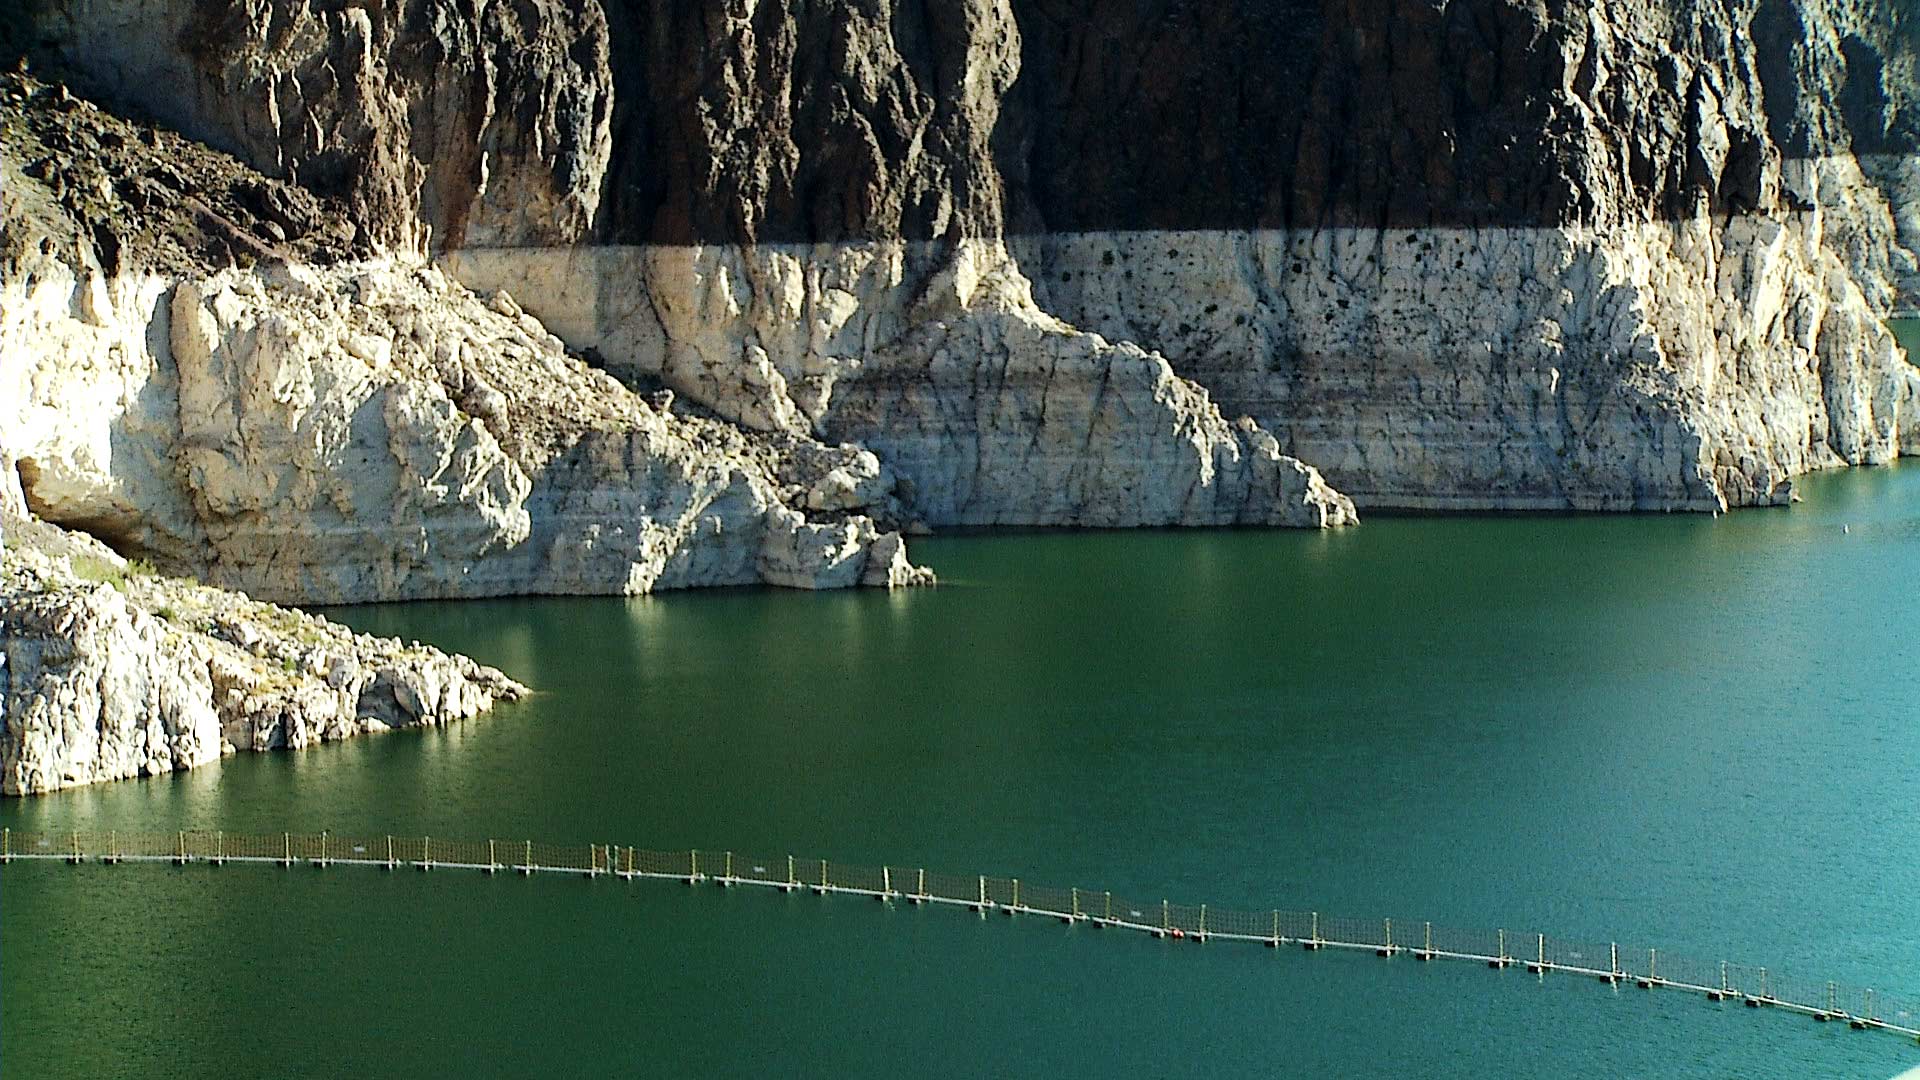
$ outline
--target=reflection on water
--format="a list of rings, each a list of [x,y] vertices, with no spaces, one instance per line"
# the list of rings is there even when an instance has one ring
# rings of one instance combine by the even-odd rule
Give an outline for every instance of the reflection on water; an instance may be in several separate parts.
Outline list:
[[[1889,324],[1895,336],[1908,351],[1910,361],[1920,360],[1920,319],[1909,319],[1905,320],[1892,320]]]
[[[242,756],[197,772],[0,805],[11,827],[304,829],[729,847],[1090,883],[1149,896],[1550,930],[1599,942],[1624,934],[1682,955],[1749,957],[1818,976],[1919,990],[1919,670],[1910,657],[1920,565],[1920,467],[1810,476],[1800,506],[1726,516],[1378,518],[1352,531],[1063,533],[930,539],[915,548],[951,586],[892,594],[735,591],[622,600],[528,599],[347,608],[332,614],[358,628],[466,651],[536,686],[538,694],[474,723],[286,754]],[[220,1024],[269,1000],[306,1021],[290,1038],[330,1069],[521,1075],[618,1034],[608,1070],[707,1074],[773,1070],[881,1076],[952,1043],[933,1073],[1267,1073],[1284,1061],[1306,1076],[1351,1073],[1361,1062],[1415,1075],[1893,1075],[1911,1048],[1685,1000],[1402,965],[1278,962],[1260,950],[1181,950],[1026,924],[1009,927],[816,901],[423,875],[8,869],[5,970],[62,970],[63,980],[6,979],[4,1054],[28,1076],[91,1076],[108,1067],[96,1044],[55,1034],[81,1027],[160,1072],[208,1071],[251,1049]],[[413,1024],[436,1032],[441,1057],[406,1044]]]

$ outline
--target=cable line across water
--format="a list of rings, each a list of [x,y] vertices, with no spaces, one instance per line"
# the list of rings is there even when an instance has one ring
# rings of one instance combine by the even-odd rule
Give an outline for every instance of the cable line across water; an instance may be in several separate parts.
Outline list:
[[[1786,975],[1767,967],[1683,959],[1653,948],[1623,947],[1616,942],[1572,941],[1539,933],[1460,930],[1407,920],[1354,918],[1285,910],[1251,911],[1124,897],[1107,890],[1036,885],[1021,879],[933,872],[919,867],[853,865],[821,859],[702,850],[657,851],[615,844],[558,845],[527,840],[449,840],[445,838],[282,833],[262,835],[215,831],[22,833],[0,828],[0,864],[21,860],[117,863],[347,865],[427,871],[444,868],[492,873],[561,874],[630,881],[660,880],[848,895],[1076,922],[1199,943],[1223,941],[1318,950],[1368,951],[1379,957],[1474,962],[1495,970],[1523,966],[1529,973],[1585,976],[1614,986],[1681,990],[1721,1001],[1800,1014],[1819,1020],[1920,1038],[1920,998]]]

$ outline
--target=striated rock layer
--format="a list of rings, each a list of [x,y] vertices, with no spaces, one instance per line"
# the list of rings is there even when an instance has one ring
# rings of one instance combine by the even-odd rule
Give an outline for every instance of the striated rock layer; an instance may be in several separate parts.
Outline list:
[[[1714,510],[1786,502],[1794,475],[1844,464],[1881,464],[1920,445],[1920,378],[1883,325],[1884,315],[1830,244],[1832,218],[1823,210],[1781,216],[1651,223],[1613,228],[1086,233],[947,245],[851,244],[461,251],[442,257],[449,273],[481,288],[508,285],[563,338],[594,349],[612,370],[662,381],[747,425],[816,433],[869,446],[909,485],[903,496],[923,522],[941,524],[1336,524],[1351,519],[1343,498],[1297,497],[1259,472],[1269,460],[1312,493],[1333,485],[1362,505],[1434,509]],[[1857,169],[1808,186],[1858,195]]]
[[[1920,378],[1826,238],[1822,213],[1701,220],[1615,228],[1090,234],[1036,238],[1022,246],[1045,305],[1060,316],[1112,337],[1156,341],[1229,410],[1248,413],[1271,429],[1286,451],[1316,463],[1361,505],[1429,509],[1717,510],[1787,502],[1793,477],[1814,469],[1888,462],[1920,441]],[[1163,285],[1137,288],[1126,276]]]

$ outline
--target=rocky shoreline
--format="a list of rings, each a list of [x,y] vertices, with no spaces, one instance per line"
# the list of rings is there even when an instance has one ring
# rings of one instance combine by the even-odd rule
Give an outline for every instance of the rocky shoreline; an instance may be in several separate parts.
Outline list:
[[[0,795],[31,795],[107,780],[152,776],[198,766],[235,752],[292,749],[400,728],[442,725],[474,717],[529,691],[497,670],[420,644],[358,634],[318,616],[251,600],[243,595],[159,574],[123,559],[91,538],[15,517],[5,522],[6,547],[0,559],[0,711]]]

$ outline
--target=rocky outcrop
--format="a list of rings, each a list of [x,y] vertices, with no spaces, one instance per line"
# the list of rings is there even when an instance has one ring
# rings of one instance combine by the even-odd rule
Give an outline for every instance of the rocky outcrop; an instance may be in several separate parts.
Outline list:
[[[1889,462],[1920,418],[1910,404],[1917,377],[1839,257],[1823,243],[1824,218],[1808,215],[1649,223],[1629,229],[1321,230],[1306,232],[1089,234],[1031,239],[1024,258],[1047,309],[1108,337],[1156,341],[1231,412],[1248,412],[1270,428],[1286,451],[1316,463],[1361,505],[1438,509],[1719,510],[1787,501],[1793,476],[1821,467]]]
[[[0,794],[19,795],[192,768],[239,750],[290,749],[403,727],[439,725],[470,718],[524,694],[526,689],[492,668],[421,645],[355,634],[325,619],[250,601],[233,593],[142,572],[94,541],[10,517],[7,548],[0,560],[0,783]]]
[[[1034,306],[1029,285],[1003,260],[972,282],[938,279],[909,314],[909,331],[866,356],[857,373],[841,382],[816,423],[833,436],[871,446],[910,482],[911,503],[924,520],[939,525],[1071,525],[1098,527],[1193,525],[1277,525],[1320,528],[1358,521],[1352,501],[1326,484],[1316,469],[1280,452],[1277,441],[1249,418],[1227,423],[1204,389],[1176,375],[1167,360],[1126,341],[1113,344],[1047,316]]]
[[[53,271],[8,297],[0,342],[8,353],[7,448],[28,505],[39,517],[89,531],[167,568],[263,598],[315,602],[536,593],[636,593],[691,586],[760,583],[823,588],[857,583],[882,532],[867,514],[896,514],[886,484],[838,493],[819,522],[794,509],[860,459],[860,451],[812,444],[804,457],[724,423],[663,408],[576,359],[501,292],[487,305],[433,271],[378,262],[337,267],[234,270],[177,284],[157,278],[75,280]],[[73,294],[94,295],[96,323],[73,317]],[[819,529],[843,538],[833,546],[794,541]]]
[[[70,267],[109,276],[142,270],[179,275],[267,260],[308,262],[370,257],[374,251],[339,207],[296,185],[270,179],[230,157],[170,131],[129,122],[59,85],[8,72],[0,77],[0,231],[0,262],[12,277],[40,258],[54,258]]]
[[[774,582],[797,587],[926,582],[928,574],[898,567],[900,544],[888,543],[870,574],[866,556],[901,516],[890,477],[875,475],[843,491],[834,485],[872,457],[799,434],[758,435],[627,387],[573,355],[503,291],[485,302],[431,268],[385,256],[318,266],[284,252],[220,271],[194,267],[206,199],[153,199],[91,229],[58,194],[74,188],[73,171],[22,164],[9,147],[0,243],[0,462],[37,516],[86,531],[168,568],[276,601],[337,602],[511,593],[636,593],[665,588]],[[0,93],[16,110],[10,126],[73,143],[149,146],[55,89],[12,78]],[[155,260],[108,269],[102,242],[151,235],[186,237]],[[227,159],[208,198],[280,189]]]
[[[582,252],[462,252],[445,257],[450,273],[484,288],[514,281],[540,299],[543,320],[561,335],[592,344],[606,365],[632,379],[659,379],[748,426],[866,446],[877,456],[873,468],[899,480],[899,499],[919,524],[1120,526],[1258,524],[1319,527],[1356,521],[1353,505],[1252,421],[1227,422],[1202,387],[1177,375],[1164,357],[1077,330],[1035,306],[1030,285],[999,242],[967,241],[954,246],[890,244],[684,248],[600,248]]]

